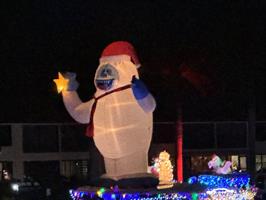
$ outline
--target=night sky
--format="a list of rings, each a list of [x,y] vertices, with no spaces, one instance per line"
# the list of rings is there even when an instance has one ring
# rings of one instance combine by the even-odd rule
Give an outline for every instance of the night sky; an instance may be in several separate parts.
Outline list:
[[[257,109],[257,119],[266,120],[266,74],[265,70],[266,46],[266,32],[265,27],[266,15],[264,1],[233,1],[225,3],[225,1],[188,1],[181,3],[166,1],[119,1],[115,3],[111,1],[68,1],[36,0],[34,1],[1,1],[0,6],[1,15],[0,82],[0,104],[1,108],[0,117],[0,122],[73,122],[64,107],[61,96],[57,94],[55,85],[52,80],[57,77],[57,72],[71,71],[77,73],[77,78],[80,84],[78,91],[84,101],[88,100],[94,92],[93,78],[101,52],[106,45],[117,40],[127,40],[135,46],[141,62],[140,76],[146,83],[157,100],[157,108],[155,112],[155,121],[172,121],[176,119],[177,102],[182,102],[185,121],[200,120],[245,120],[247,116],[247,107],[249,96],[256,95]],[[180,76],[179,70],[181,63],[185,63],[195,70],[209,78],[210,83],[207,87],[207,95],[203,95],[186,80]]]

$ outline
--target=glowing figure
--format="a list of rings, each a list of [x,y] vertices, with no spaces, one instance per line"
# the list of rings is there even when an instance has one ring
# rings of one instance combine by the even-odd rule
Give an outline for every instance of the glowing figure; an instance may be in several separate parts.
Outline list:
[[[162,189],[169,188],[173,187],[173,167],[170,160],[170,154],[165,151],[164,151],[160,153],[159,158],[159,185],[157,187],[158,189]]]
[[[220,157],[214,154],[212,157],[212,160],[208,162],[208,167],[214,171],[215,173],[220,174],[228,174],[232,172],[231,167],[232,163],[229,161],[222,161]]]
[[[57,89],[58,93],[62,92],[62,91],[67,89],[69,80],[68,79],[63,77],[63,76],[59,71],[58,75],[58,79],[56,79],[52,80],[56,83],[57,87]]]
[[[147,155],[151,140],[152,134],[152,114],[156,106],[154,98],[148,91],[143,82],[138,79],[139,75],[137,69],[139,62],[133,47],[130,43],[122,41],[112,43],[105,48],[100,59],[100,62],[95,74],[94,83],[96,88],[96,92],[94,98],[84,103],[81,101],[76,91],[78,84],[75,79],[75,73],[67,73],[63,76],[69,80],[68,89],[62,91],[63,100],[67,110],[74,119],[81,123],[88,123],[90,124],[87,130],[87,136],[93,136],[96,146],[104,157],[106,173],[103,177],[111,178],[117,180],[122,178],[139,177],[147,176],[147,168],[148,164]]]

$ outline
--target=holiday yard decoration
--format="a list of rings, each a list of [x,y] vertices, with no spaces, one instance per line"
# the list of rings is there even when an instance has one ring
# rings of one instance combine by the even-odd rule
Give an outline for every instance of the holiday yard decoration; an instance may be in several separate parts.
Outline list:
[[[103,177],[114,180],[126,178],[151,176],[147,171],[148,162],[147,155],[152,136],[152,114],[156,106],[155,100],[148,90],[144,83],[139,79],[139,75],[137,70],[140,64],[134,48],[130,43],[123,41],[118,41],[110,44],[103,50],[98,67],[95,74],[94,83],[96,90],[93,98],[84,103],[80,99],[76,91],[78,84],[76,80],[76,74],[72,73],[59,74],[59,79],[55,80],[59,92],[62,91],[63,100],[66,108],[70,115],[78,122],[88,124],[86,135],[93,138],[97,147],[104,158],[106,173]]]
[[[250,179],[248,174],[230,174],[230,170],[231,163],[222,161],[216,154],[209,163],[209,167],[216,173],[213,175],[201,175],[189,178],[188,183],[177,183],[173,181],[173,167],[170,160],[170,155],[165,151],[161,152],[156,162],[156,169],[154,172],[158,178],[150,173],[147,173],[148,161],[147,155],[152,136],[152,114],[156,106],[155,100],[148,90],[144,83],[139,79],[139,75],[137,70],[140,64],[133,47],[129,42],[122,41],[112,43],[105,48],[101,56],[99,65],[95,74],[94,83],[96,91],[92,99],[84,103],[80,99],[76,91],[79,85],[76,79],[76,74],[68,72],[63,74],[59,73],[58,78],[54,80],[57,86],[58,93],[62,93],[64,103],[66,108],[69,113],[77,122],[88,124],[86,135],[92,137],[97,147],[104,158],[106,173],[99,180],[98,184],[80,187],[75,190],[70,190],[70,195],[73,200],[99,199],[106,200],[118,199],[123,200],[132,199],[137,200],[180,199],[199,200],[221,199],[228,200],[234,199],[249,200],[254,199],[257,189],[250,184]]]
[[[228,174],[232,172],[231,167],[232,163],[229,161],[223,161],[220,157],[215,154],[213,154],[212,158],[213,159],[208,162],[208,167],[214,171],[215,173],[220,174]]]
[[[170,160],[170,154],[165,151],[164,151],[160,153],[159,158],[159,185],[157,187],[158,189],[162,189],[169,188],[173,187],[173,167]]]

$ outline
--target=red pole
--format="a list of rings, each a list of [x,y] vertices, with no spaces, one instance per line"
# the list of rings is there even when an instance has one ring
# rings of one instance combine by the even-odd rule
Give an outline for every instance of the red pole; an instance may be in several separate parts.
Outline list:
[[[178,118],[176,126],[177,140],[177,159],[176,163],[177,163],[176,167],[177,175],[177,181],[181,183],[182,181],[183,183],[183,127],[182,114],[181,107],[179,107],[178,112]]]

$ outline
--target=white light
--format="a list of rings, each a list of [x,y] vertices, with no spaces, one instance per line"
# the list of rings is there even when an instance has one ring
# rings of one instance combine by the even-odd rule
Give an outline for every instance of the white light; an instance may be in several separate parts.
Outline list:
[[[11,187],[13,191],[19,191],[19,185],[17,184],[11,184]]]

